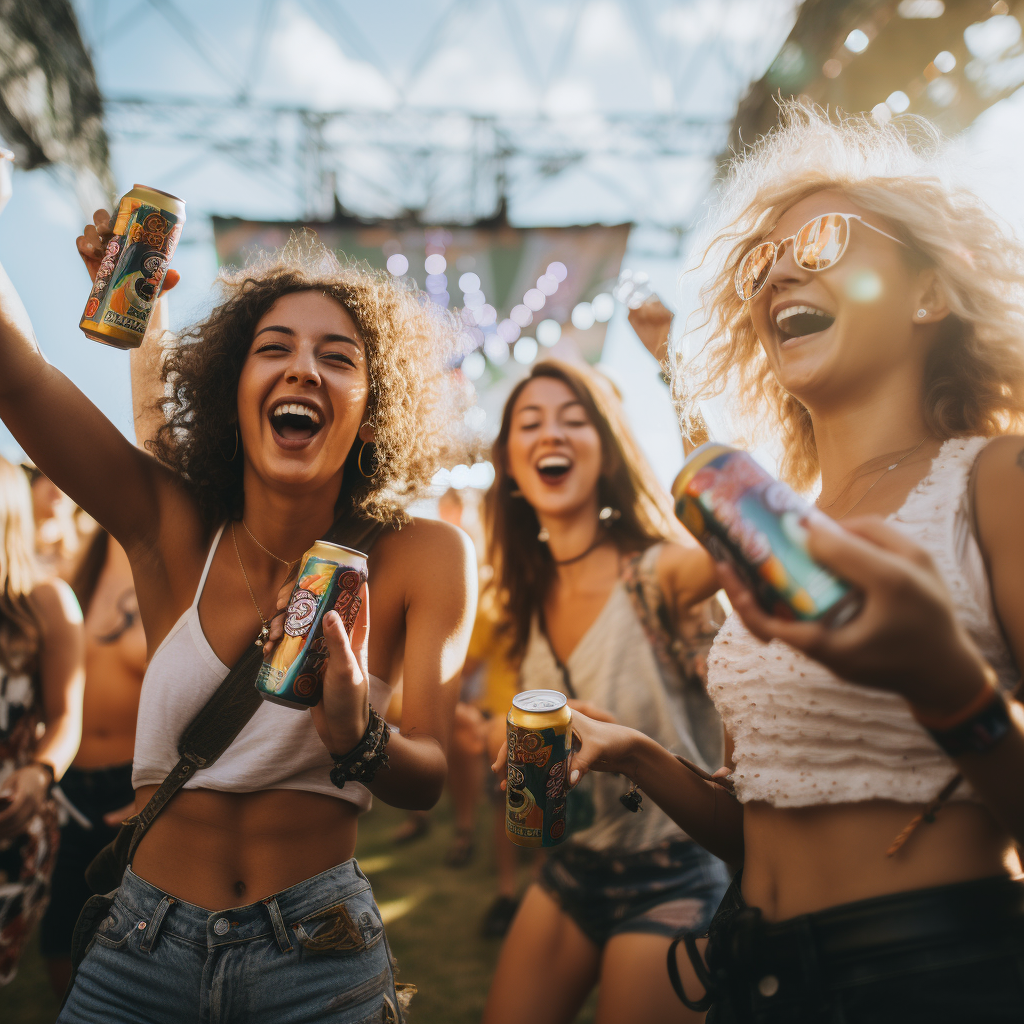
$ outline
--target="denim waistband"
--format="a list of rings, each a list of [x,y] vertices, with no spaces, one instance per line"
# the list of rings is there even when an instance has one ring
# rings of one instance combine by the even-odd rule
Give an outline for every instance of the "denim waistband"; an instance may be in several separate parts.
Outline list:
[[[370,889],[370,883],[353,858],[264,899],[244,906],[218,911],[210,911],[172,896],[138,876],[129,867],[125,872],[117,897],[121,904],[140,919],[139,928],[149,928],[143,944],[152,944],[160,931],[169,931],[181,938],[206,947],[237,944],[266,936],[274,936],[282,947],[290,945],[284,930],[285,925],[297,922]]]

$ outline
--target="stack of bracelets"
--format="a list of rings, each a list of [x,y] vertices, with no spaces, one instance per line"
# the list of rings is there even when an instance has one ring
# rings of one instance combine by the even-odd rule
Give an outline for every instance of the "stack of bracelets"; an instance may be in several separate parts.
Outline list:
[[[950,715],[941,717],[924,714],[916,709],[912,709],[915,718],[929,733],[941,749],[953,759],[968,753],[985,753],[998,743],[1010,730],[1011,722],[1006,698],[990,676],[986,680],[986,684],[972,700],[960,710]]]
[[[334,765],[330,773],[331,782],[340,789],[349,781],[365,784],[372,782],[377,772],[389,766],[389,760],[386,750],[390,737],[390,728],[381,716],[370,705],[368,726],[358,744],[345,755],[331,755]]]

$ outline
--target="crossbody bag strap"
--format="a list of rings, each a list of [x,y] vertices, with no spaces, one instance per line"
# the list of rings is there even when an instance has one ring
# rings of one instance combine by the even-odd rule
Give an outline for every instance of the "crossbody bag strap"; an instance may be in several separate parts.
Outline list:
[[[129,849],[129,860],[154,820],[195,771],[211,766],[231,744],[263,702],[254,685],[262,662],[262,651],[253,641],[246,649],[217,689],[183,732],[178,745],[179,760],[140,812],[128,821],[136,826]],[[323,538],[327,541],[356,549],[367,555],[385,527],[379,521],[360,518],[344,518],[336,521]]]

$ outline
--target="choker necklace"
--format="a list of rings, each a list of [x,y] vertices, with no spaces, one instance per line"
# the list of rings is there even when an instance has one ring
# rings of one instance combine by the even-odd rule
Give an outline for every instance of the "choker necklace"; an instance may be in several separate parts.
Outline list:
[[[596,549],[610,540],[610,536],[600,531],[594,541],[581,553],[568,559],[560,560],[553,558],[554,564],[559,567],[566,566],[582,560]]]
[[[240,521],[251,540],[264,552],[279,562],[291,568],[299,559],[288,561],[275,554],[263,545],[252,533],[245,522],[244,516]]]

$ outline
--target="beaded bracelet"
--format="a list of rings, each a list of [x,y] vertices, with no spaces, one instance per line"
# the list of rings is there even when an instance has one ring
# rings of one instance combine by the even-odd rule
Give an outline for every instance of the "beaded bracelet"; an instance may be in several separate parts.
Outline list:
[[[334,762],[330,775],[331,782],[340,789],[349,781],[365,784],[372,782],[377,772],[389,766],[389,760],[386,750],[390,737],[390,729],[382,717],[370,705],[368,725],[361,739],[353,749],[343,756],[331,755]]]

